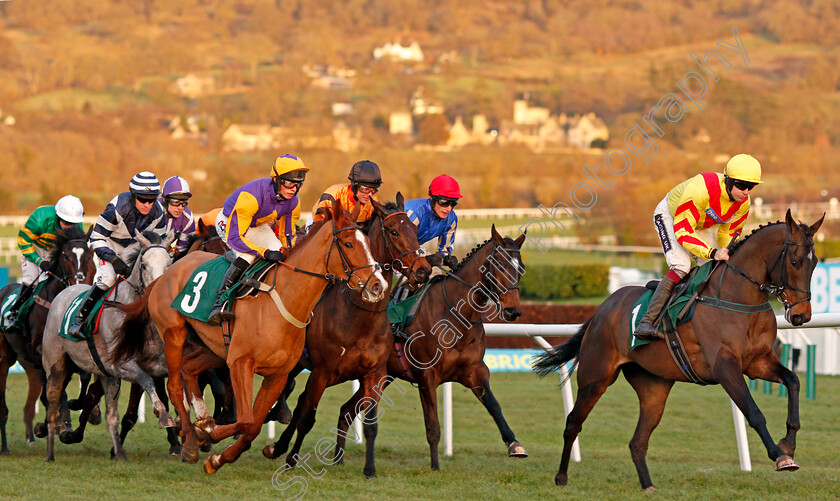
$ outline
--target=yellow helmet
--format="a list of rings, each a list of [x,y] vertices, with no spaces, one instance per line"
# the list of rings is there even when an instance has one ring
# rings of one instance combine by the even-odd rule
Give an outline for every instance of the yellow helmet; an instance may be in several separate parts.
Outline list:
[[[285,179],[291,181],[297,181],[302,182],[305,178],[305,174],[309,169],[304,165],[303,161],[294,155],[287,154],[276,158],[270,176]]]
[[[724,175],[735,180],[739,180],[752,183],[761,184],[761,167],[759,162],[753,156],[746,154],[739,154],[734,156],[728,161],[724,170]]]

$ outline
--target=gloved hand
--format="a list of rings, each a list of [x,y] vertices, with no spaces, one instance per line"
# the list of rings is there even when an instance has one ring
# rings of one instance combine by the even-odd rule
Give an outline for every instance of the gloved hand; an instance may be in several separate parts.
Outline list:
[[[128,276],[130,272],[129,266],[121,259],[117,256],[111,263],[115,272],[119,275],[124,276]]]
[[[456,268],[458,265],[458,258],[453,255],[448,255],[443,257],[443,264],[452,269]]]
[[[443,261],[443,256],[438,253],[434,253],[436,254],[431,254],[425,256],[428,262],[431,266],[439,267],[442,265]]]
[[[285,255],[282,251],[278,250],[267,250],[264,254],[264,259],[271,261],[277,262],[285,260]]]
[[[44,272],[49,271],[52,267],[52,262],[47,260],[42,260],[39,264],[40,269]]]

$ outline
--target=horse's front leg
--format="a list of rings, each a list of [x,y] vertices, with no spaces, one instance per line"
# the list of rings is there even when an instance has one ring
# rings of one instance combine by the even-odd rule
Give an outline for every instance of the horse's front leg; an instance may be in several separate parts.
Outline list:
[[[751,378],[781,383],[786,387],[788,395],[788,408],[786,424],[787,430],[786,436],[777,443],[783,454],[793,458],[796,446],[796,434],[800,428],[799,409],[799,399],[800,385],[798,377],[795,373],[782,365],[776,357],[775,353],[770,353],[747,368],[745,374]]]
[[[438,385],[438,381],[433,381],[425,380],[419,387],[420,397],[424,415],[427,439],[430,448],[431,464],[431,470],[440,470],[438,452],[440,437],[440,426],[437,409],[437,396],[436,392]]]
[[[792,469],[797,469],[798,467],[791,457],[783,453],[782,449],[775,444],[766,426],[766,419],[753,399],[743,376],[745,372],[742,368],[739,359],[730,352],[722,350],[716,358],[713,370],[713,376],[721,385],[744,415],[748,423],[758,434],[768,453],[768,457],[776,463],[777,470]]]
[[[508,451],[509,457],[513,457],[524,458],[528,456],[526,449],[517,441],[513,432],[508,425],[504,417],[500,406],[490,388],[489,378],[490,378],[489,370],[483,362],[468,373],[466,378],[460,382],[471,390],[476,397],[485,407],[495,422],[501,434],[501,438],[508,447]]]

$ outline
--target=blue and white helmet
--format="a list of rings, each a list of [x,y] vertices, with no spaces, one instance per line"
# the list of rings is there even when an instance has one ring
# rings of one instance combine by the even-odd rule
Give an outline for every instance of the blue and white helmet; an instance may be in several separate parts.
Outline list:
[[[161,186],[157,177],[152,172],[144,171],[137,174],[132,178],[129,186],[129,190],[131,194],[139,196],[156,196],[160,195]]]

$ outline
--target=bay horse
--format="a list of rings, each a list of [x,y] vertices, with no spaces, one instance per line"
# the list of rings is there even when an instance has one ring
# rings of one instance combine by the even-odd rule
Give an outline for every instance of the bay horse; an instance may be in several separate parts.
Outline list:
[[[759,435],[770,459],[775,461],[777,471],[799,469],[793,459],[800,422],[798,404],[800,387],[798,377],[780,363],[772,347],[777,333],[776,317],[772,310],[755,313],[732,311],[738,305],[763,305],[772,293],[784,304],[786,320],[797,327],[811,320],[810,279],[817,262],[813,238],[825,216],[810,226],[794,222],[788,209],[785,221],[761,226],[733,247],[729,260],[717,266],[710,276],[703,294],[726,302],[722,307],[709,305],[715,300],[698,302],[692,319],[676,327],[694,371],[706,384],[720,384]],[[629,323],[635,303],[645,291],[645,287],[624,287],[612,294],[569,341],[536,358],[533,366],[539,375],[546,375],[577,357],[577,400],[566,421],[563,452],[555,484],[566,485],[571,448],[585,420],[601,396],[622,372],[637,394],[640,404],[639,421],[629,445],[642,490],[655,491],[645,460],[650,436],[660,421],[668,395],[674,383],[689,381],[673,361],[665,342],[655,342],[629,350]],[[775,444],[766,428],[766,420],[750,394],[744,376],[784,384],[788,393],[787,434]]]
[[[158,337],[150,330],[137,333],[133,341],[139,347],[130,359],[121,359],[117,364],[109,357],[111,349],[120,350],[118,331],[123,321],[123,315],[118,309],[107,307],[115,302],[126,303],[134,300],[170,266],[171,260],[168,250],[174,235],[163,238],[150,230],[136,235],[137,244],[136,255],[130,275],[116,285],[114,296],[116,300],[103,306],[98,331],[94,336],[96,351],[105,356],[98,359],[94,357],[87,343],[58,337],[66,312],[90,286],[76,285],[63,290],[54,300],[48,315],[44,333],[43,365],[46,371],[48,407],[47,411],[48,435],[46,461],[54,461],[54,440],[56,431],[60,426],[63,433],[72,433],[68,426],[59,424],[59,400],[71,374],[77,368],[97,375],[106,397],[106,423],[113,442],[113,458],[120,460],[127,459],[117,430],[119,418],[117,405],[121,378],[139,383],[149,395],[161,428],[171,427],[175,425],[155,391],[153,377],[167,374],[163,358],[163,348]]]
[[[377,389],[379,394],[396,378],[417,383],[423,410],[427,440],[429,444],[432,470],[439,470],[438,448],[440,439],[440,426],[437,411],[437,387],[444,382],[458,382],[470,390],[489,412],[499,430],[510,457],[528,457],[525,448],[518,442],[503,416],[501,408],[490,388],[489,370],[484,361],[486,342],[483,321],[501,316],[504,321],[513,322],[520,316],[519,280],[525,269],[521,260],[520,249],[525,239],[524,233],[515,240],[500,235],[492,225],[491,238],[470,251],[455,270],[433,280],[419,307],[414,321],[404,330],[408,338],[404,345],[405,367],[401,362],[395,350],[390,349],[387,367],[389,377]],[[367,447],[372,448],[378,431],[377,404],[368,408],[363,424]],[[351,421],[339,419],[336,456],[343,451]],[[371,469],[365,473],[373,476],[376,472]]]
[[[52,268],[46,271],[46,282],[41,290],[35,297],[35,301],[25,321],[25,332],[17,327],[0,331],[0,388],[0,455],[10,454],[7,447],[6,430],[8,411],[5,401],[7,376],[10,367],[18,360],[27,374],[29,389],[24,409],[24,418],[26,442],[30,445],[35,443],[33,424],[35,412],[35,404],[40,395],[42,401],[46,406],[46,399],[43,392],[44,372],[41,363],[41,349],[44,327],[52,299],[67,286],[82,283],[91,284],[95,270],[92,259],[92,252],[86,244],[92,228],[86,234],[79,228],[74,226],[66,230],[57,229],[54,249],[46,256],[46,260],[52,264]],[[19,284],[11,284],[0,290],[0,305],[13,292],[19,288]]]
[[[350,291],[343,287],[329,287],[313,311],[313,319],[305,332],[309,356],[303,356],[290,376],[284,395],[291,391],[295,376],[305,369],[311,370],[305,389],[300,396],[290,423],[274,445],[265,446],[263,453],[268,459],[275,459],[288,450],[293,435],[297,432],[296,440],[286,459],[288,465],[294,466],[304,438],[314,425],[317,406],[326,388],[350,380],[360,380],[360,388],[341,408],[339,419],[353,420],[360,409],[378,401],[381,393],[378,387],[387,376],[387,361],[394,344],[387,311],[388,297],[370,305],[364,305],[359,293]],[[414,287],[425,282],[432,271],[417,240],[417,228],[404,212],[404,198],[397,192],[397,202],[380,205],[376,200],[372,201],[375,210],[367,232],[374,260],[385,264],[383,275],[390,284],[395,269],[408,278],[407,286]],[[364,471],[366,475],[373,476],[375,471],[373,444],[368,442]],[[341,458],[343,451],[336,450],[336,458]]]
[[[166,361],[170,374],[181,374],[184,343],[188,334],[193,332],[217,356],[225,359],[230,371],[237,411],[237,421],[232,424],[217,426],[209,420],[192,424],[185,405],[181,377],[170,377],[167,384],[170,398],[178,414],[184,438],[181,454],[184,461],[195,463],[198,459],[197,427],[215,443],[238,433],[240,437],[220,453],[211,454],[204,462],[205,473],[213,474],[223,465],[234,461],[248,448],[261,429],[265,416],[284,388],[288,374],[294,367],[303,351],[305,326],[318,299],[331,280],[345,280],[349,287],[361,291],[364,302],[378,302],[386,293],[388,286],[370,253],[368,240],[346,210],[336,204],[328,216],[290,249],[287,260],[274,265],[268,276],[275,293],[275,300],[268,293],[234,303],[236,318],[232,324],[229,345],[225,340],[222,327],[185,317],[170,305],[187,283],[197,267],[217,256],[199,252],[187,255],[172,266],[127,312],[126,325],[140,324],[150,317],[164,342]],[[263,382],[252,404],[255,373],[264,377]],[[280,312],[281,303],[286,314]]]

